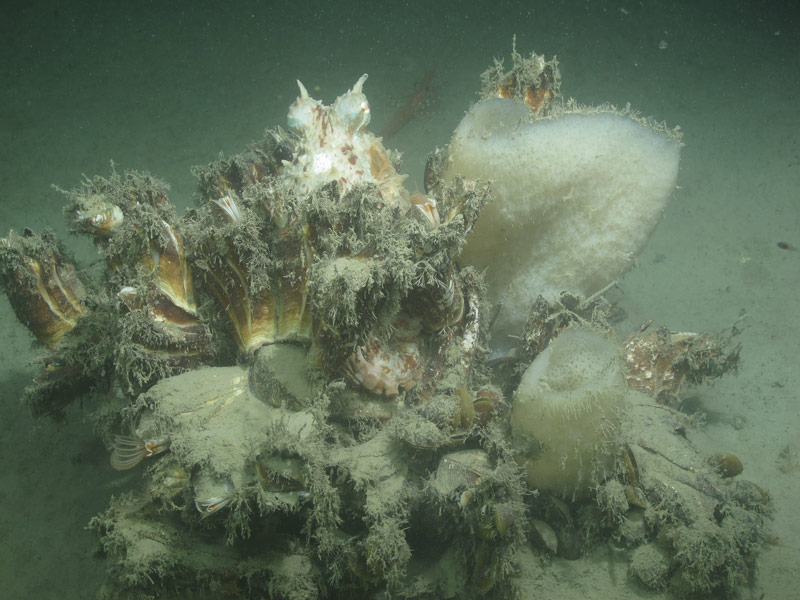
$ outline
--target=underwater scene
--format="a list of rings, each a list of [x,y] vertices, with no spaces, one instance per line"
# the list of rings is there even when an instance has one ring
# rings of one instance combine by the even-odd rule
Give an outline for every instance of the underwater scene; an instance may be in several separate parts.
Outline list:
[[[378,599],[793,598],[800,579],[800,433],[798,346],[800,338],[800,77],[800,31],[791,9],[764,3],[585,2],[269,3],[253,1],[227,3],[30,3],[3,10],[0,238],[2,434],[0,481],[0,584],[9,598],[194,599]]]

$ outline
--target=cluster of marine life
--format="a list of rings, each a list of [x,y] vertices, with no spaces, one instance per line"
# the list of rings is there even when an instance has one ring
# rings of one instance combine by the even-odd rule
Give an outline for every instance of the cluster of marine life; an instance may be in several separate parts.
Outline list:
[[[265,597],[276,598],[365,597],[380,591],[406,598],[507,597],[518,581],[521,552],[576,558],[604,539],[631,549],[631,575],[647,587],[691,594],[733,589],[748,579],[761,543],[770,498],[754,484],[737,480],[736,458],[722,453],[700,461],[685,432],[691,424],[674,402],[684,381],[696,383],[734,369],[739,355],[730,330],[717,335],[675,334],[664,328],[643,328],[618,344],[611,326],[613,306],[601,297],[531,298],[531,314],[511,354],[489,360],[491,310],[480,271],[458,263],[460,250],[492,193],[491,182],[441,177],[446,150],[430,156],[423,193],[408,193],[397,170],[400,157],[367,129],[370,118],[363,77],[329,107],[311,98],[303,85],[288,114],[288,130],[275,129],[241,154],[197,169],[200,202],[180,217],[167,197],[168,185],[145,173],[127,172],[87,180],[70,193],[66,215],[74,232],[90,237],[105,261],[100,274],[80,268],[50,231],[9,233],[0,246],[3,284],[15,313],[44,346],[40,372],[25,394],[34,414],[60,417],[76,398],[93,397],[98,433],[107,441],[113,468],[142,472],[138,490],[112,499],[110,508],[91,522],[110,567],[104,597]],[[484,75],[484,92],[527,104],[533,116],[545,118],[560,101],[558,65],[534,54],[527,60],[516,54],[511,72],[497,66]],[[550,396],[562,385],[588,389],[584,397],[571,390],[565,411]]]

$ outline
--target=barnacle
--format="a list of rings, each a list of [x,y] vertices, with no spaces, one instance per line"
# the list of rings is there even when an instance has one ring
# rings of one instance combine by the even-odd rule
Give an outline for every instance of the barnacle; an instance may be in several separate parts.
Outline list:
[[[114,449],[111,455],[111,463],[112,467],[118,470],[127,470],[133,468],[146,458],[162,453],[169,449],[171,440],[169,438],[153,439],[143,439],[133,434],[131,435],[114,435]]]
[[[64,335],[74,328],[80,316],[86,312],[85,302],[87,297],[87,291],[75,267],[56,242],[51,232],[47,231],[40,237],[27,230],[22,237],[13,231],[0,241],[0,269],[5,289],[17,318],[26,324],[39,341],[51,348],[55,347]]]

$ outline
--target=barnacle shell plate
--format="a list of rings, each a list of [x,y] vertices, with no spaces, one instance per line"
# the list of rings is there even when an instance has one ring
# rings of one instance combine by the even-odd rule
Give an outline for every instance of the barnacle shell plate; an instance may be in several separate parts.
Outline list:
[[[30,328],[39,341],[51,348],[55,347],[61,338],[75,326],[79,317],[85,313],[86,309],[83,303],[87,293],[79,278],[75,267],[61,252],[47,234],[40,238],[32,234],[21,236],[10,230],[8,237],[0,239],[0,280],[4,281],[7,294],[17,317]]]
[[[298,194],[304,195],[331,181],[336,181],[342,194],[350,190],[354,185],[364,183],[377,185],[381,195],[388,206],[406,209],[409,205],[409,194],[403,185],[405,175],[399,175],[393,165],[394,159],[383,146],[379,138],[364,129],[370,120],[370,108],[362,87],[367,78],[365,73],[349,91],[338,98],[330,107],[310,97],[302,83],[298,81],[300,95],[291,106],[287,118],[288,127],[298,136],[298,148],[293,161],[285,164],[284,174]]]

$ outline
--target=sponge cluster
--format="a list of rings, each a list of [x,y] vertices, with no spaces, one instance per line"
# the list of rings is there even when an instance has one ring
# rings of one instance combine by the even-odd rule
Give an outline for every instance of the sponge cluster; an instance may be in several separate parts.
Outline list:
[[[518,459],[527,471],[527,481],[531,488],[545,490],[565,496],[579,496],[598,484],[612,472],[619,450],[618,433],[627,398],[627,392],[620,353],[616,345],[598,334],[582,327],[563,331],[533,362],[524,373],[515,395],[511,418],[512,430],[519,453]]]

